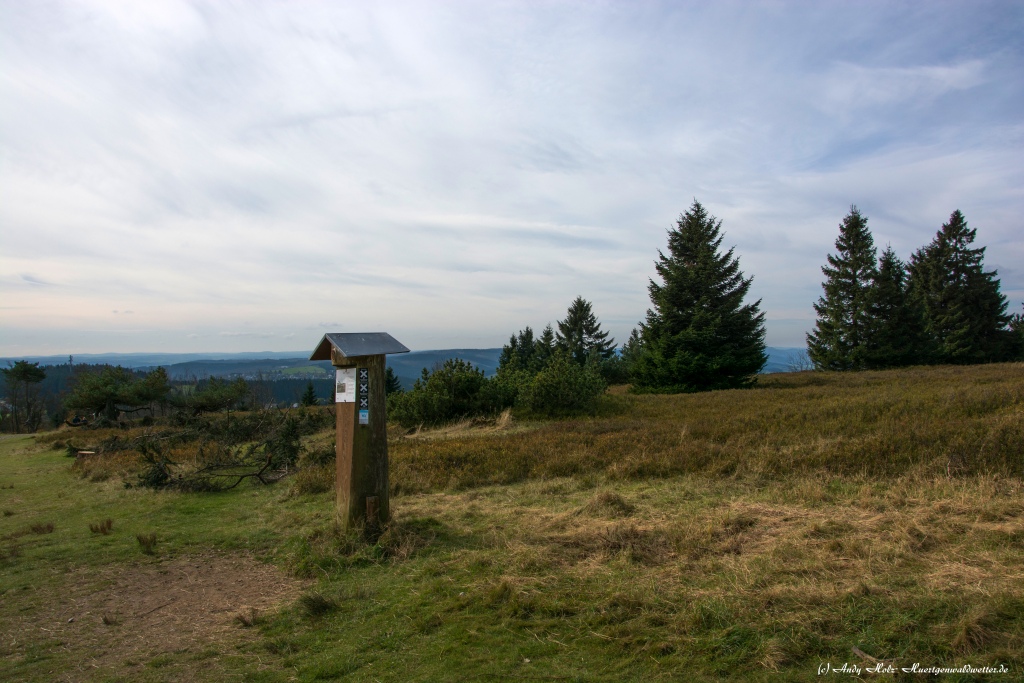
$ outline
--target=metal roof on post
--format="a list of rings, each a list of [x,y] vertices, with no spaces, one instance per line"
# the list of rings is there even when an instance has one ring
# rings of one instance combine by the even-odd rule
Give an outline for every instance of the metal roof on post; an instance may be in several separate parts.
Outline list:
[[[411,351],[387,333],[380,332],[376,333],[326,333],[311,356],[309,360],[331,360],[331,352],[332,348],[336,349],[341,355],[348,358],[355,357],[403,353],[407,353]]]

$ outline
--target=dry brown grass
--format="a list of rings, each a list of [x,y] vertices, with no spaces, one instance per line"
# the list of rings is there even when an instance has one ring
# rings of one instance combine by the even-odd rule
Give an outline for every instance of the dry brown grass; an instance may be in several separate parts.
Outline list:
[[[308,466],[298,470],[290,479],[289,491],[294,495],[317,494],[326,493],[334,490],[335,484],[336,466],[332,464]]]
[[[480,416],[461,419],[435,427],[425,428],[421,426],[410,429],[405,429],[397,425],[389,425],[389,441],[416,440],[446,440],[472,437],[525,432],[536,428],[539,424],[534,422],[523,423],[515,420],[512,409],[506,409],[497,416]]]
[[[757,662],[771,671],[808,656],[819,639],[858,631],[849,614],[868,615],[882,634],[911,618],[930,634],[932,645],[955,656],[1005,657],[1024,634],[1020,612],[1024,605],[1024,486],[1021,479],[983,476],[960,478],[905,476],[882,482],[870,477],[835,478],[809,475],[774,483],[737,479],[716,482],[697,475],[655,483],[606,482],[597,495],[567,479],[469,491],[408,496],[397,509],[409,517],[429,515],[448,525],[450,534],[484,538],[484,549],[450,567],[489,565],[483,558],[492,558],[500,574],[487,573],[471,588],[481,601],[512,615],[564,610],[569,618],[578,618],[589,609],[573,597],[577,586],[589,586],[591,602],[602,585],[611,592],[601,614],[610,626],[600,632],[614,638],[648,629],[663,635],[647,647],[685,648],[690,639],[725,630],[739,619],[766,634],[757,647]],[[623,502],[632,508],[626,520],[619,516]],[[897,652],[878,650],[877,655],[891,657]]]
[[[142,465],[142,459],[137,451],[120,451],[115,453],[90,455],[76,458],[71,469],[84,479],[93,482],[101,482],[113,479],[128,479],[134,476]]]
[[[113,528],[113,520],[108,518],[96,524],[89,524],[90,531],[95,534],[109,535]]]
[[[960,477],[983,473],[1024,476],[1024,367],[1022,363],[961,367],[933,367],[865,373],[797,373],[765,376],[756,389],[673,396],[608,395],[600,417],[485,431],[467,422],[391,440],[392,478],[398,492],[428,491],[510,483],[527,479],[600,473],[615,479],[638,479],[694,473],[784,478],[793,473],[825,472],[886,477],[907,474]]]

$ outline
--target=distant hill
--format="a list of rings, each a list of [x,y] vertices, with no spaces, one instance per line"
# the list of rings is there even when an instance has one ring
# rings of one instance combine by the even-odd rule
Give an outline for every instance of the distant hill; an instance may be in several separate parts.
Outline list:
[[[164,353],[131,353],[73,354],[75,363],[118,365],[129,368],[168,367],[172,365],[195,361],[210,361],[227,360],[231,361],[292,359],[303,357],[308,358],[309,353],[293,352],[252,352],[230,353],[186,353],[182,354]],[[0,357],[0,365],[5,366],[10,362],[25,360],[29,362],[38,362],[42,365],[58,365],[68,362],[69,355],[51,355],[49,356],[32,356]]]
[[[199,354],[137,353],[125,354],[75,354],[75,363],[108,364],[143,370],[165,367],[173,380],[198,379],[213,377],[243,377],[251,379],[261,374],[264,378],[313,379],[329,379],[332,365],[326,361],[309,361],[307,352],[247,352],[249,353]],[[496,372],[501,348],[483,349],[458,349],[426,350],[387,356],[387,363],[408,389],[425,368],[429,370],[450,358],[461,358],[480,368],[489,376]],[[806,363],[806,352],[804,348],[767,347],[768,362],[762,373],[786,372],[803,367]],[[0,366],[4,367],[17,360],[25,360],[43,365],[58,365],[67,363],[69,357],[61,355],[0,358]]]
[[[766,347],[766,353],[768,357],[768,361],[762,370],[762,374],[782,372],[788,372],[805,369],[810,369],[806,348],[798,347]]]

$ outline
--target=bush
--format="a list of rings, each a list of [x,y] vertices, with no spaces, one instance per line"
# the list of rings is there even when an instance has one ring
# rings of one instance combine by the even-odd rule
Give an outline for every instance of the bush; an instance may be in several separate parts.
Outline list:
[[[98,415],[108,422],[117,420],[119,412],[133,412],[165,402],[170,391],[170,385],[166,371],[160,368],[149,373],[144,373],[120,367],[107,366],[96,372],[85,372],[76,375],[72,390],[64,402],[65,409],[79,410]]]
[[[191,387],[180,387],[178,391],[170,396],[170,401],[173,406],[194,416],[198,416],[205,413],[216,412],[238,406],[248,392],[248,386],[244,379],[240,378],[232,382],[217,378],[211,378]]]
[[[509,369],[499,368],[498,372],[490,381],[487,389],[493,404],[496,410],[503,410],[516,405],[520,396],[532,381],[536,373],[523,369]]]
[[[519,393],[518,404],[533,413],[548,416],[559,416],[593,412],[597,398],[604,392],[606,385],[596,364],[581,366],[575,363],[565,353],[557,353],[549,365],[535,376]]]
[[[443,365],[429,372],[425,369],[410,391],[388,396],[388,411],[391,418],[406,428],[422,424],[435,425],[469,416],[491,413],[497,409],[493,391],[482,370],[474,367],[471,363],[456,358],[446,360]]]
[[[628,361],[620,355],[615,355],[600,362],[600,374],[607,384],[626,384],[630,382],[630,366]]]
[[[178,432],[148,434],[129,440],[113,437],[104,442],[104,452],[128,448],[140,451],[143,467],[135,485],[154,489],[169,488],[182,491],[216,491],[234,488],[247,478],[266,484],[276,481],[294,469],[304,451],[301,437],[315,433],[330,424],[330,411],[322,409],[308,408],[294,411],[262,411],[239,416],[185,417],[186,429]],[[315,457],[327,460],[326,453],[317,453]]]

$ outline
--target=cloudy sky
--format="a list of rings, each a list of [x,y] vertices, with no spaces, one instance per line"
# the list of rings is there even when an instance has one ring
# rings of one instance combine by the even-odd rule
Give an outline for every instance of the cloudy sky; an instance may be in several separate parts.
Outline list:
[[[498,346],[521,327],[555,322],[577,294],[589,299],[604,326],[621,342],[649,307],[646,285],[669,228],[695,197],[719,218],[766,313],[769,345],[802,347],[821,288],[820,268],[852,203],[866,215],[879,247],[889,244],[904,258],[929,240],[954,209],[963,210],[1016,313],[1024,297],[1024,4],[1017,2],[656,2],[421,0],[413,2],[1,2],[0,7],[0,355],[101,352],[311,350],[324,331],[388,331],[413,349]]]

